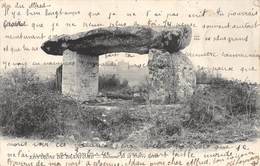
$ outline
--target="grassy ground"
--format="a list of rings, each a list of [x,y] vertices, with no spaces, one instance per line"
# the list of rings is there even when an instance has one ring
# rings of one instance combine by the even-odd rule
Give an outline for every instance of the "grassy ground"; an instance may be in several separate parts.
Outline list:
[[[198,147],[207,146],[212,144],[227,143],[249,140],[259,136],[260,117],[259,110],[259,98],[255,85],[252,85],[238,81],[229,81],[222,79],[212,80],[211,84],[204,86],[199,86],[190,101],[181,105],[144,105],[131,98],[131,94],[126,82],[119,82],[115,79],[113,84],[108,86],[119,86],[127,95],[129,100],[122,99],[119,95],[114,94],[110,99],[106,96],[102,96],[91,102],[80,103],[62,95],[56,90],[53,81],[47,82],[39,82],[34,72],[23,70],[14,71],[1,79],[0,98],[0,124],[3,135],[34,138],[62,139],[66,141],[80,142],[85,141],[100,143],[105,142],[106,146],[112,146],[117,143],[126,144],[130,144],[140,147],[154,147],[158,148],[177,147]]]

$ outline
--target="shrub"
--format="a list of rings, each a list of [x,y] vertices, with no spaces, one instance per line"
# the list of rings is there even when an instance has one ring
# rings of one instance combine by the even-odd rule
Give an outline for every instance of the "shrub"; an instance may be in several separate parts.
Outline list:
[[[247,115],[248,118],[255,115],[256,111],[256,98],[257,94],[256,89],[256,85],[244,82],[237,80],[227,80],[223,78],[212,78],[208,85],[199,85],[190,101],[190,105],[191,109],[190,113],[192,118],[191,120],[197,124],[203,125],[211,122],[225,124],[231,118],[242,115]]]
[[[221,78],[221,75],[219,73],[215,72],[212,70],[208,68],[200,67],[199,68],[196,72],[196,80],[197,84],[205,84],[210,83],[212,79],[216,79],[217,77],[217,79]]]
[[[224,104],[223,102],[224,109],[225,107],[229,114],[234,115],[241,114],[245,114],[245,113],[249,115],[256,113],[256,99],[257,93],[256,88],[257,88],[256,84],[252,84],[245,82],[244,82],[237,80],[214,79],[213,79],[211,82],[211,84],[210,88],[215,91],[218,91],[224,94],[222,95],[226,97],[221,101],[225,100]]]
[[[114,74],[112,75],[105,75],[99,76],[99,92],[100,92],[105,96],[109,98],[116,98],[127,99],[131,99],[133,94],[133,92],[131,88],[128,84],[128,81],[126,80],[120,81],[120,79]]]
[[[106,90],[110,91],[126,88],[130,87],[128,85],[128,81],[126,80],[120,81],[120,79],[115,76],[117,75],[113,74],[111,75],[105,75],[99,76],[99,90],[102,91],[106,91]]]
[[[1,82],[0,105],[0,124],[2,127],[5,134],[17,136],[37,136],[43,138],[47,138],[57,136],[55,135],[64,133],[64,126],[63,119],[64,111],[62,107],[69,101],[63,97],[56,91],[50,88],[48,82],[41,82],[36,74],[32,71],[26,68],[20,68],[8,73],[3,77]]]

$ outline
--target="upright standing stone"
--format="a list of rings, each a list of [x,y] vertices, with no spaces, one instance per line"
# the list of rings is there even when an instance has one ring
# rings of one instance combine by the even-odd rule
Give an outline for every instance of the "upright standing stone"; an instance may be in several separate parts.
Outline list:
[[[88,100],[92,99],[96,97],[98,93],[98,68],[99,70],[98,63],[99,57],[97,56],[82,55],[75,52],[69,50],[65,50],[63,53],[63,60],[62,81],[62,93],[66,95],[68,95],[75,98],[79,100]]]
[[[59,92],[63,91],[62,90],[62,66],[64,65],[60,65],[56,70],[56,87]]]
[[[181,103],[185,102],[192,96],[194,89],[196,85],[196,77],[194,68],[191,61],[185,55],[180,52],[174,53],[170,53],[166,51],[154,49],[149,50],[149,59],[148,64],[150,81],[149,96],[151,102],[153,103],[160,104]]]

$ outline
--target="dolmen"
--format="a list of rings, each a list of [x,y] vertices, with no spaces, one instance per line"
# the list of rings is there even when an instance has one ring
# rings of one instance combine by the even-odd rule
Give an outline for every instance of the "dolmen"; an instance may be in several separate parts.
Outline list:
[[[111,27],[94,29],[87,32],[83,32],[72,35],[62,35],[51,39],[43,43],[41,47],[46,53],[59,56],[63,56],[62,76],[61,80],[62,83],[61,88],[63,94],[68,95],[78,100],[84,101],[93,99],[97,97],[98,93],[99,60],[99,56],[109,53],[124,52],[141,54],[139,55],[148,54],[149,58],[148,65],[149,72],[148,87],[148,98],[151,103],[165,104],[186,102],[193,94],[196,83],[195,71],[192,63],[187,56],[180,51],[190,44],[192,31],[189,26],[179,26],[167,28],[161,27],[154,28],[143,26],[129,26],[127,27]]]

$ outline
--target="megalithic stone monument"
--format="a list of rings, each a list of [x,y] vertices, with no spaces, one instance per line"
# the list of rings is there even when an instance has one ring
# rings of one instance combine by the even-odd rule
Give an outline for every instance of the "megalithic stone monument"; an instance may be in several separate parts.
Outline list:
[[[148,68],[150,69],[151,85],[152,90],[150,95],[155,97],[151,97],[151,100],[158,100],[165,103],[169,99],[171,103],[180,100],[184,100],[185,96],[191,96],[193,92],[193,88],[195,80],[195,73],[191,72],[193,71],[192,65],[188,58],[179,52],[182,49],[189,45],[191,38],[191,28],[187,26],[181,26],[166,28],[153,28],[142,26],[130,26],[128,27],[114,27],[100,28],[72,35],[63,35],[44,42],[41,48],[48,54],[57,55],[63,55],[62,80],[62,93],[73,97],[80,100],[87,100],[95,98],[98,93],[98,72],[99,56],[108,53],[123,52],[143,54],[149,54],[150,60],[149,58]],[[190,72],[187,76],[183,76],[189,83],[184,87],[177,85],[183,83],[183,81],[177,81],[173,78],[179,77],[185,73],[180,74],[175,77],[177,70],[169,70],[174,65],[176,66],[174,59],[178,62],[187,63],[187,67]],[[165,79],[158,81],[161,70],[168,68],[162,72],[172,79]],[[183,90],[182,94],[177,92],[177,87]],[[158,58],[164,61],[166,56],[167,60],[161,64]],[[175,56],[179,58],[176,58],[168,58]],[[186,79],[186,77],[191,77],[190,79]],[[160,93],[164,91],[168,93]]]

